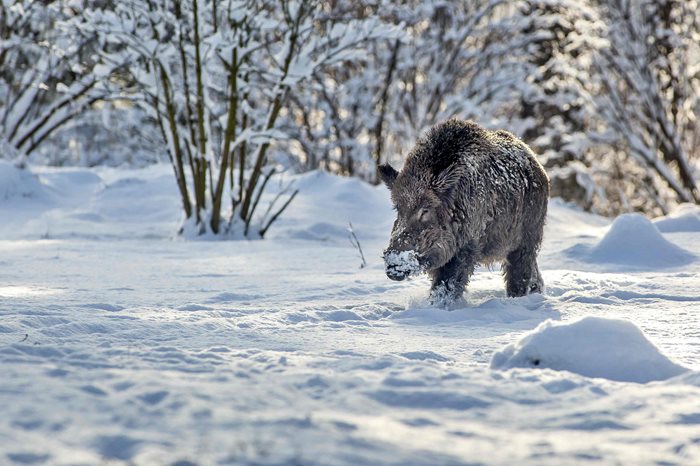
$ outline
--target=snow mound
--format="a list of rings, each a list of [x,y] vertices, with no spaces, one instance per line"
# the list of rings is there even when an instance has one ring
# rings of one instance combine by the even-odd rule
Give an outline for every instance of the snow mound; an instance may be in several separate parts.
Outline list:
[[[43,193],[43,187],[37,178],[29,171],[16,168],[13,164],[0,159],[0,200],[9,199],[17,197],[35,197]]]
[[[393,252],[389,252],[384,255],[385,265],[387,274],[390,278],[399,280],[401,279],[420,274],[421,268],[415,251],[409,250],[410,251]]]
[[[569,249],[570,254],[588,262],[601,263],[610,263],[624,265],[647,267],[671,267],[684,265],[694,261],[696,257],[691,253],[677,246],[665,239],[651,221],[642,215],[636,213],[620,215],[612,224],[609,230],[598,244],[590,248],[581,245],[577,245]]]
[[[618,381],[644,383],[656,380],[663,380],[685,373],[687,369],[672,362],[657,349],[644,335],[641,330],[629,321],[596,317],[587,317],[571,323],[556,323],[550,320],[544,322],[517,342],[508,345],[493,355],[490,368],[503,369],[520,367],[525,368],[544,368],[569,371],[588,377],[604,378]]]
[[[323,171],[316,170],[298,175],[279,175],[281,186],[291,183],[299,193],[268,233],[265,238],[284,240],[290,239],[320,241],[348,245],[348,227],[350,222],[364,249],[366,243],[372,240],[380,240],[384,242],[389,236],[396,214],[392,211],[388,190],[383,186],[375,186],[355,178],[335,176]],[[261,207],[275,198],[278,189],[271,179],[269,191],[261,199]]]
[[[700,232],[700,206],[688,203],[685,203],[678,206],[667,216],[658,218],[654,220],[654,224],[660,231],[665,233],[682,232]]]

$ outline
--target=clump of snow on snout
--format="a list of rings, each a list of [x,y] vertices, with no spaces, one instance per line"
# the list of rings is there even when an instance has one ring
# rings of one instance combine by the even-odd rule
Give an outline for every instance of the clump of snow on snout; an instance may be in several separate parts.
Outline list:
[[[595,317],[587,317],[578,321],[567,323],[558,323],[548,320],[516,342],[508,345],[493,355],[490,368],[500,369],[519,368],[544,368],[569,371],[588,377],[594,377],[627,382],[645,383],[656,380],[663,380],[685,373],[687,369],[671,361],[656,348],[633,323],[624,320]]]
[[[622,214],[612,224],[608,231],[598,244],[590,248],[582,245],[577,245],[569,249],[569,254],[580,258],[588,262],[599,263],[608,263],[631,266],[652,267],[671,267],[684,265],[694,261],[696,256],[665,239],[654,224],[641,214]]]
[[[387,275],[393,276],[399,278],[405,278],[411,276],[420,274],[422,270],[418,260],[418,256],[416,252],[412,250],[398,252],[390,251],[385,253],[384,258]]]

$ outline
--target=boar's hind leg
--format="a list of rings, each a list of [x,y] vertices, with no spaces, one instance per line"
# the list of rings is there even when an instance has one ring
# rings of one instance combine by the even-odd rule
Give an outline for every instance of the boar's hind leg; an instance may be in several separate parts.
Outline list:
[[[506,289],[508,297],[518,297],[533,293],[542,293],[544,288],[543,281],[536,261],[537,251],[531,248],[522,247],[511,252],[507,257],[504,267],[504,272],[506,284]]]
[[[470,251],[463,251],[458,253],[446,264],[431,273],[432,281],[430,296],[430,300],[431,304],[439,306],[450,304],[461,297],[468,282],[475,269],[476,262],[473,255]]]

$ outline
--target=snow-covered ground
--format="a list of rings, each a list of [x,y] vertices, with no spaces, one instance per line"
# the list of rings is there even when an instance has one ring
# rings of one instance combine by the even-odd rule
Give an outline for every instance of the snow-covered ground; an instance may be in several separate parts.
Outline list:
[[[264,241],[183,241],[173,237],[180,214],[171,168],[159,165],[140,170],[33,168],[38,180],[0,162],[0,453],[0,464],[87,465],[441,465],[700,464],[700,210],[687,206],[654,224],[637,215],[623,216],[613,223],[552,200],[541,263],[547,294],[508,300],[499,271],[479,270],[470,285],[467,301],[451,311],[431,308],[424,302],[429,287],[426,278],[394,283],[385,276],[381,255],[394,218],[385,188],[315,172],[294,177],[301,193]],[[369,263],[364,269],[345,232],[351,220]]]

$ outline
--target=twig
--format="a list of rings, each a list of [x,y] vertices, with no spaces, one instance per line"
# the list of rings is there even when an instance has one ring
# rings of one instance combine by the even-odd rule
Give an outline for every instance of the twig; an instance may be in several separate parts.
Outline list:
[[[362,261],[360,267],[361,269],[367,266],[366,260],[363,253],[360,243],[355,233],[351,222],[349,222],[348,230],[350,243],[358,250],[361,260]]]
[[[296,189],[292,194],[277,212],[277,213],[273,215],[265,226],[261,229],[259,233],[262,238],[269,228],[274,222],[280,216],[293,200],[296,196],[300,190]]]

